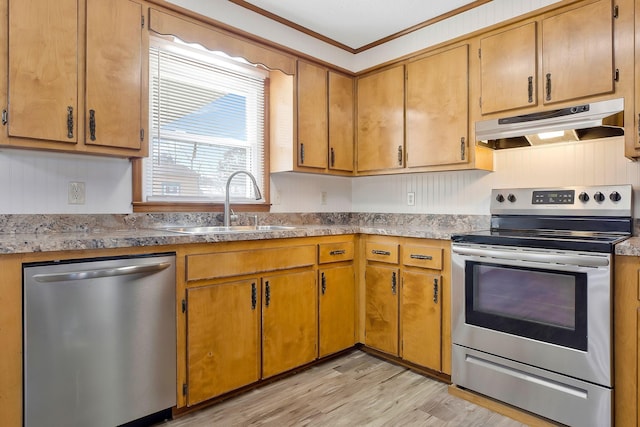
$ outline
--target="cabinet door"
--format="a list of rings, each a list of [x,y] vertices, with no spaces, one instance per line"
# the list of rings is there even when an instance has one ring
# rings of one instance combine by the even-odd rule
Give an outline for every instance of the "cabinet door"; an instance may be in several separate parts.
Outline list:
[[[141,147],[142,111],[142,63],[143,59],[142,42],[142,6],[129,0],[87,0],[86,93],[86,118],[85,143],[106,146],[136,149]]]
[[[328,149],[328,139],[327,70],[323,68],[298,60],[297,77],[298,120],[298,166],[327,169]]]
[[[319,356],[322,357],[353,346],[355,342],[355,292],[354,281],[355,275],[353,265],[328,268],[320,270],[319,321]]]
[[[550,17],[542,21],[542,64],[544,84],[544,104],[553,103],[582,97],[612,92],[614,88],[613,71],[614,67],[613,50],[613,24],[611,0],[602,0]]]
[[[352,78],[332,72],[329,73],[329,169],[352,172],[354,164],[354,83]]]
[[[76,143],[78,126],[78,15],[77,0],[10,0],[9,5],[9,67],[8,90],[9,99],[8,114],[8,134],[12,136],[70,143]]]
[[[401,303],[401,320],[402,358],[417,364],[441,372],[441,281],[441,276],[424,272],[404,271],[403,276]]]
[[[381,266],[368,265],[365,272],[365,302],[365,345],[393,355],[398,355],[398,301],[399,279],[399,269]]]
[[[357,79],[357,169],[359,172],[402,168],[404,164],[404,65],[399,65],[383,71]]]
[[[459,47],[418,60],[407,65],[406,144],[406,167],[434,166],[468,162],[468,46],[464,45]]]
[[[312,270],[303,272],[263,277],[262,341],[263,363],[263,379],[315,360],[317,356],[317,340],[318,336],[317,315],[317,291],[315,274]]]
[[[187,303],[188,405],[192,405],[256,381],[260,378],[260,353],[259,326],[260,318],[259,283],[255,278],[237,282],[187,289]]]
[[[481,104],[482,114],[484,114],[537,105],[536,44],[536,23],[532,22],[485,38],[480,40],[481,90]]]

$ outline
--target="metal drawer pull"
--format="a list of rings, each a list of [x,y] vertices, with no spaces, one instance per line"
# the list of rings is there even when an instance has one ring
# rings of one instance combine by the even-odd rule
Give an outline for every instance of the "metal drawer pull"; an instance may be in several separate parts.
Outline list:
[[[330,255],[342,255],[346,253],[346,251],[344,250],[334,250],[329,252]]]
[[[432,256],[419,254],[411,254],[410,257],[411,259],[428,260],[432,260],[433,258]]]
[[[255,310],[257,305],[257,288],[256,283],[252,283],[251,300],[252,310]]]
[[[374,249],[373,251],[372,249],[372,254],[378,255],[389,256],[391,255],[391,252],[382,250],[378,250]]]
[[[433,285],[433,302],[437,304],[438,302],[438,279],[436,278],[434,278]]]
[[[391,286],[392,294],[395,295],[396,293],[397,283],[396,272],[393,272],[392,275],[392,288]]]
[[[271,297],[270,286],[269,281],[266,281],[265,284],[265,305],[267,308],[270,304]]]
[[[74,132],[73,134],[74,128],[74,124],[73,107],[68,105],[67,110],[67,137],[70,139],[74,138]]]

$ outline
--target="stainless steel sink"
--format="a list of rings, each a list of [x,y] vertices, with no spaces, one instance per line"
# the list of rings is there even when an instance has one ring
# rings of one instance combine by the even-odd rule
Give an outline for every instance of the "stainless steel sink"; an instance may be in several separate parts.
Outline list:
[[[268,231],[281,231],[292,230],[296,228],[292,226],[272,225],[263,225],[259,226],[184,226],[170,226],[160,228],[163,230],[177,233],[188,234],[198,234],[221,233],[255,232]]]

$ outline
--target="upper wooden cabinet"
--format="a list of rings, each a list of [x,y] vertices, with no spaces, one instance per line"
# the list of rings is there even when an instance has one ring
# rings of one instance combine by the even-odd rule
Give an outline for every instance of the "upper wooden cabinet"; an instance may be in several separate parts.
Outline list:
[[[613,11],[612,0],[600,0],[542,20],[542,72],[544,80],[544,103],[549,104],[589,96],[613,92],[614,88],[613,27]]]
[[[287,76],[279,72],[272,72],[270,80],[270,105],[272,149],[271,154],[271,172],[295,171],[325,174],[351,175],[353,171],[354,145],[353,123],[354,119],[354,85],[353,78],[305,61],[298,60],[296,77]],[[290,124],[292,117],[296,124],[295,131]],[[294,133],[293,143],[289,131]],[[294,80],[295,90],[290,85]]]
[[[468,147],[469,110],[468,69],[468,45],[463,45],[407,64],[406,93],[406,164],[407,168],[430,166],[436,166],[467,162],[469,158]]]
[[[537,98],[536,23],[532,22],[480,39],[481,98],[481,107],[484,114],[537,105]]]
[[[315,168],[326,169],[328,160],[328,96],[327,69],[302,61],[298,61],[297,65],[298,133],[298,166]]]
[[[549,14],[542,18],[500,30],[480,39],[480,60],[481,88],[480,101],[482,114],[553,104],[614,92],[614,49],[613,6],[611,0],[599,0],[556,13]]]
[[[6,104],[4,111],[6,131],[0,138],[0,143],[4,145],[112,155],[126,157],[146,156],[147,148],[144,130],[147,126],[146,85],[147,56],[145,50],[146,42],[141,4],[128,0],[103,1],[99,0],[88,0],[84,2],[41,0],[27,2],[10,0],[8,4],[8,29],[0,37],[8,37],[8,84]]]
[[[404,65],[397,65],[391,68],[357,79],[357,172],[377,171],[404,168]]]
[[[353,172],[354,168],[354,114],[355,110],[354,89],[354,79],[344,75],[329,71],[328,77],[329,121],[329,170],[336,171]]]

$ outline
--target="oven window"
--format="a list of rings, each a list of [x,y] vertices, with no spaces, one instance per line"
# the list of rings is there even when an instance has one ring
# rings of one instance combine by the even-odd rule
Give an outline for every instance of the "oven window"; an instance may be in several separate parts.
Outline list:
[[[587,280],[586,273],[577,273],[554,270],[533,269],[467,261],[466,266],[466,298],[465,307],[467,323],[512,334],[582,350],[587,350],[587,323],[586,319],[587,307]]]

